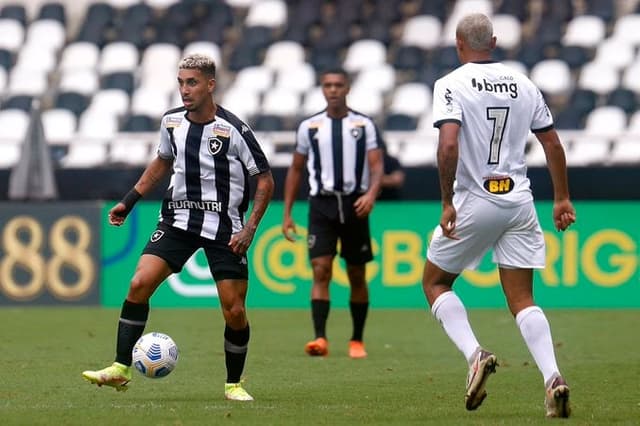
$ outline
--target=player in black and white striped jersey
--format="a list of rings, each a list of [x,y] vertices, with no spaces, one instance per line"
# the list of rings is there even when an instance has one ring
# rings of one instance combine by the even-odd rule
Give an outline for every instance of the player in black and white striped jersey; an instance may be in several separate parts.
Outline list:
[[[311,356],[325,356],[328,352],[328,342],[326,336],[326,324],[330,306],[329,287],[332,275],[332,263],[337,251],[337,240],[341,241],[341,256],[345,259],[351,291],[350,308],[353,324],[353,332],[349,346],[349,355],[353,358],[362,358],[367,355],[363,342],[363,332],[369,304],[369,297],[365,274],[365,266],[372,258],[369,217],[380,189],[383,172],[382,141],[371,118],[350,109],[346,102],[349,86],[348,76],[343,69],[325,71],[321,77],[321,87],[328,106],[325,110],[304,120],[298,128],[297,141],[292,163],[285,181],[285,208],[282,229],[284,236],[293,242],[296,229],[291,213],[306,162],[309,179],[310,192],[308,242],[313,274],[311,301],[315,339],[307,343],[304,350]]]
[[[185,57],[179,64],[178,81],[183,106],[167,112],[162,119],[158,152],[134,187],[109,213],[110,224],[120,226],[136,202],[168,174],[173,174],[161,208],[159,223],[143,252],[131,282],[120,316],[115,361],[112,366],[96,371],[84,371],[83,376],[92,383],[111,386],[121,391],[131,379],[132,348],[145,329],[149,311],[149,299],[161,283],[171,274],[179,271],[198,248],[204,249],[216,285],[225,322],[224,339],[225,363],[227,370],[225,397],[232,400],[249,401],[253,399],[240,384],[245,362],[250,334],[245,305],[248,282],[247,251],[273,193],[274,183],[269,164],[250,128],[230,112],[215,103],[212,95],[215,88],[215,63],[211,58],[196,54]],[[255,176],[256,184],[252,210],[245,222],[249,201],[249,176]]]
[[[158,151],[159,157],[173,162],[174,173],[162,206],[160,217],[161,223],[196,234],[201,237],[226,243],[231,239],[231,235],[240,231],[243,227],[243,216],[248,206],[246,186],[248,182],[248,175],[254,175],[267,171],[269,166],[253,133],[248,126],[227,110],[218,105],[215,114],[215,120],[202,124],[192,123],[185,114],[186,110],[182,107],[168,112],[162,119],[161,141]]]

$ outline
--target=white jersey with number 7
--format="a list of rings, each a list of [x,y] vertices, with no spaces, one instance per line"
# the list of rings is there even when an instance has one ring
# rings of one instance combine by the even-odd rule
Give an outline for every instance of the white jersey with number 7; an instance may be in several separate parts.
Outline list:
[[[433,107],[434,126],[439,128],[443,123],[452,122],[460,123],[459,144],[459,156],[454,191],[459,192],[466,190],[501,205],[516,205],[532,200],[529,180],[526,175],[525,150],[529,132],[545,131],[553,127],[553,119],[540,91],[526,76],[498,62],[471,62],[461,66],[437,81],[434,86]]]

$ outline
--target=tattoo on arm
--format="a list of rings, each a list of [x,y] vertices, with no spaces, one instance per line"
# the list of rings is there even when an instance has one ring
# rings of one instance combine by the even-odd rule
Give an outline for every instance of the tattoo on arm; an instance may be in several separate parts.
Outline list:
[[[253,232],[257,229],[258,225],[267,209],[273,193],[273,181],[270,174],[269,177],[259,181],[254,196],[253,205],[251,213],[246,225],[247,228]]]
[[[266,210],[268,201],[267,201],[267,194],[265,190],[258,188],[255,193],[254,198],[254,202],[251,216],[253,220],[248,221],[248,226],[251,222],[253,230],[255,229],[262,218]]]
[[[442,201],[446,203],[451,203],[453,196],[453,185],[454,183],[457,165],[457,151],[454,156],[450,153],[446,153],[442,151],[438,151],[438,166]]]

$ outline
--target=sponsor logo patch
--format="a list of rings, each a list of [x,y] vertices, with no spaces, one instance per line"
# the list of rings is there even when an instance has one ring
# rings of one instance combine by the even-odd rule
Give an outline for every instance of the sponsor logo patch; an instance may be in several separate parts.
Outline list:
[[[182,122],[182,118],[180,117],[167,117],[165,121],[165,124],[166,128],[175,128],[180,126]]]
[[[231,129],[229,126],[222,124],[218,123],[214,123],[212,131],[213,131],[214,136],[222,137],[224,138],[228,138],[230,134]]]
[[[445,97],[445,104],[447,112],[452,112],[453,110],[453,99],[451,90],[448,87],[445,92],[444,99]]]
[[[309,234],[307,240],[309,250],[310,249],[314,247],[316,243],[316,235],[313,234]]]
[[[483,187],[489,192],[493,194],[499,195],[506,194],[512,191],[514,186],[514,182],[513,179],[507,176],[502,177],[493,177],[485,178]]]
[[[471,83],[472,87],[480,92],[485,91],[491,93],[503,94],[507,94],[514,99],[518,97],[518,88],[517,83],[513,82],[514,81],[509,82],[509,80],[513,80],[513,78],[509,76],[502,76],[498,82],[488,81],[483,78],[481,82],[472,77]]]
[[[199,201],[185,200],[173,200],[167,202],[167,209],[173,210],[178,209],[185,209],[200,210],[216,212],[222,212],[222,202],[218,201],[209,201],[203,200]]]

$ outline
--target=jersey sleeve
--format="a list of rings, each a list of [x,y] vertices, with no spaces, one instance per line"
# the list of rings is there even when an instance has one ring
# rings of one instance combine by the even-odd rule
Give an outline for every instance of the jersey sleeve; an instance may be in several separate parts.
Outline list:
[[[172,141],[171,132],[173,132],[173,127],[167,127],[167,116],[164,116],[161,121],[160,130],[160,140],[157,151],[158,156],[163,159],[174,159],[174,150],[172,146]]]
[[[303,121],[299,126],[297,131],[296,140],[295,151],[301,154],[307,156],[310,148],[310,144],[308,128],[308,121]]]
[[[242,127],[242,133],[236,130],[232,133],[231,137],[239,141],[238,155],[241,161],[247,169],[251,176],[270,170],[270,166],[268,161],[253,132],[247,124]]]
[[[540,90],[536,88],[536,104],[531,126],[531,130],[534,132],[539,131],[545,131],[553,126],[553,119],[550,111],[548,107]]]
[[[462,111],[458,94],[453,86],[451,79],[441,79],[436,81],[434,86],[433,105],[433,115],[434,127],[438,128],[443,124],[447,122],[455,122],[461,125],[462,121]]]
[[[383,143],[382,140],[382,136],[379,131],[379,130],[372,120],[368,119],[365,124],[365,129],[367,137],[366,138],[366,147],[367,151],[379,148],[381,148]]]

